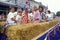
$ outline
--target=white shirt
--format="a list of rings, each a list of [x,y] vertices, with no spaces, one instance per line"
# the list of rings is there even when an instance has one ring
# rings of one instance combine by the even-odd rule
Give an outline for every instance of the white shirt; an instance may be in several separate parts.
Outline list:
[[[21,18],[20,14],[19,16],[18,14],[16,17],[16,20],[20,20]],[[20,24],[20,22],[16,22],[19,24]]]
[[[29,13],[28,16],[29,18],[33,18],[33,14],[31,13]]]
[[[14,13],[10,12],[9,13],[7,16],[7,22],[10,24],[14,24],[15,22],[15,21],[11,19],[14,18]]]
[[[14,16],[16,17],[17,16],[17,12],[14,12]]]
[[[50,14],[46,14],[47,20],[50,21],[48,20],[53,20],[53,16],[50,12]]]

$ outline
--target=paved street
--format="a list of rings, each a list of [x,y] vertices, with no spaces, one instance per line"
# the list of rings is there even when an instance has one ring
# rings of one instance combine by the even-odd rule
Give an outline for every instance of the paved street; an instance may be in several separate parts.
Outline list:
[[[60,25],[60,17],[55,17],[59,20],[58,21]]]

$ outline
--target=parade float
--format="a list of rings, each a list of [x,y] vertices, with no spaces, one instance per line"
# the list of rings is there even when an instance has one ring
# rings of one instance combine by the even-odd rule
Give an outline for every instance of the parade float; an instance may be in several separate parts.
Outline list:
[[[58,22],[55,18],[53,21],[49,22],[36,23],[35,24],[33,23],[24,24],[18,25],[13,25],[6,28],[6,34],[8,38],[8,40],[30,40],[39,35],[40,34],[41,34],[48,30],[57,24]]]

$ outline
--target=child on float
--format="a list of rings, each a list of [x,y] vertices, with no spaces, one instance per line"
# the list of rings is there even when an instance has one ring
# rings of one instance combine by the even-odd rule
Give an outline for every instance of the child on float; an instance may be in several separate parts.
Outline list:
[[[18,10],[16,18],[17,22],[15,23],[20,24],[22,23],[22,9],[20,7],[19,10]]]

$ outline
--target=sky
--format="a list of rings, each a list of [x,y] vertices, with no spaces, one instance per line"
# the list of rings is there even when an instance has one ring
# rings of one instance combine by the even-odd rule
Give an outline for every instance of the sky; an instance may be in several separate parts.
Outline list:
[[[52,10],[50,11],[55,12],[60,11],[60,0],[34,0],[38,2],[42,2],[42,4],[46,6],[47,6],[47,4],[49,9],[47,10]]]

